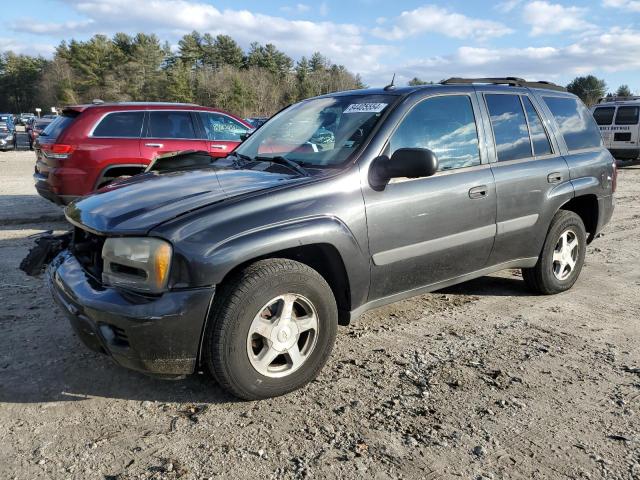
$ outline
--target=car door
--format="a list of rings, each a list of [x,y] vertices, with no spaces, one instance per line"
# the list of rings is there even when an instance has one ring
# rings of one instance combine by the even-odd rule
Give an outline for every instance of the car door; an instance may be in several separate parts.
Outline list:
[[[371,256],[370,301],[451,279],[483,268],[489,258],[495,235],[496,200],[493,177],[488,163],[481,152],[480,135],[476,121],[478,114],[477,98],[471,93],[433,96],[421,100],[406,114],[390,137],[382,153],[390,158],[397,148],[430,148],[439,158],[439,171],[427,178],[407,179],[393,179],[382,189],[375,189],[368,185],[363,186]]]
[[[523,89],[515,92],[493,91],[481,92],[488,118],[488,131],[493,138],[491,151],[493,156],[491,166],[495,180],[497,199],[497,232],[495,245],[489,263],[495,265],[519,259],[538,257],[551,218],[559,205],[570,198],[573,192],[570,182],[568,167],[558,148],[557,142],[551,140],[549,124],[545,121],[535,98]]]
[[[203,126],[205,137],[207,144],[207,151],[214,157],[225,157],[230,153],[242,142],[243,136],[247,133],[249,129],[239,122],[229,116],[219,112],[213,112],[203,111],[198,113]]]
[[[145,133],[141,141],[141,154],[150,161],[160,155],[173,152],[190,150],[203,151],[208,151],[206,142],[198,136],[194,115],[190,110],[152,110],[147,113]]]

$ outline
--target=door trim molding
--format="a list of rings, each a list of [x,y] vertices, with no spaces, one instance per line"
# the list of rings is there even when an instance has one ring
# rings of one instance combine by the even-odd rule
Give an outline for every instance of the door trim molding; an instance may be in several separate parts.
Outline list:
[[[491,238],[496,235],[496,225],[492,224],[481,227],[438,238],[396,248],[376,253],[371,257],[376,266],[381,266],[423,255],[434,253],[470,243]]]
[[[532,227],[537,221],[539,217],[539,214],[532,214],[525,216],[519,217],[508,220],[502,221],[497,223],[497,234],[499,235],[509,233],[520,230]]]

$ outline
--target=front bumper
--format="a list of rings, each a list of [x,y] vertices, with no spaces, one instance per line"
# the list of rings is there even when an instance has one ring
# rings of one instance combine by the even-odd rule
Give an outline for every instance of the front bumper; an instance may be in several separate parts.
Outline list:
[[[85,345],[95,351],[109,355],[118,365],[146,373],[169,376],[175,376],[193,373],[196,368],[199,348],[208,311],[215,289],[211,287],[167,292],[158,297],[141,296],[116,289],[102,286],[86,273],[73,255],[65,250],[52,262],[47,271],[47,283],[55,300],[69,318],[73,328]]]

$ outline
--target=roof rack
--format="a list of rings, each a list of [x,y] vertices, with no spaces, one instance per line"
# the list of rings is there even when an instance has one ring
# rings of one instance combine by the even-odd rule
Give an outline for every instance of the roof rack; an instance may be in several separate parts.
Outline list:
[[[598,104],[602,103],[613,102],[618,102],[629,101],[640,100],[640,96],[605,96],[607,97],[602,97],[598,99]]]
[[[524,79],[516,77],[511,77],[493,78],[489,77],[485,78],[463,78],[453,77],[441,82],[443,85],[466,84],[485,84],[504,85],[534,88],[540,88],[561,91],[566,91],[566,88],[547,81],[528,81]]]

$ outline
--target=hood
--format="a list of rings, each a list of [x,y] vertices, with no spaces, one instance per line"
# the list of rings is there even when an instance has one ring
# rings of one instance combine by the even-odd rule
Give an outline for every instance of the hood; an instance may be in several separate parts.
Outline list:
[[[91,195],[74,202],[66,208],[65,213],[70,222],[100,233],[132,235],[145,234],[154,227],[187,212],[242,194],[268,189],[287,183],[299,182],[308,179],[287,174],[262,171],[206,168],[162,173],[146,173],[106,187]]]

